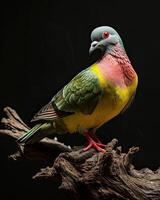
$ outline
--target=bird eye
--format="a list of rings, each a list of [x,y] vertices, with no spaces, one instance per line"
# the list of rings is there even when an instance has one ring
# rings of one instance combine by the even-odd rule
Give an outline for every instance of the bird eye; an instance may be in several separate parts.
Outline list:
[[[107,32],[103,32],[102,37],[105,39],[109,37],[109,33]]]

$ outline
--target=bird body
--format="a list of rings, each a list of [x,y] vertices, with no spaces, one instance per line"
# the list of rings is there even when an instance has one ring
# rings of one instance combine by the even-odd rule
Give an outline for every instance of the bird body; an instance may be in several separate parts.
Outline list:
[[[38,122],[30,131],[18,139],[18,142],[25,143],[34,143],[52,133],[74,133],[76,132],[85,133],[90,130],[93,134],[99,127],[119,114],[128,108],[134,97],[138,82],[138,77],[132,66],[126,53],[121,39],[117,32],[109,26],[96,28],[91,35],[92,42],[90,50],[91,52],[98,48],[104,50],[103,55],[98,61],[78,74],[54,96],[50,102],[45,106],[34,116],[33,121]],[[103,150],[100,143],[94,141],[91,135],[87,135],[89,142],[87,149],[93,146],[102,152]]]
[[[98,80],[100,86],[103,92],[102,96],[99,101],[93,113],[88,115],[81,113],[83,112],[78,112],[73,115],[68,116],[64,117],[63,121],[67,128],[68,132],[72,133],[77,132],[82,132],[87,129],[94,128],[98,128],[105,123],[120,113],[125,107],[134,95],[138,82],[138,78],[136,73],[131,65],[129,60],[125,54],[126,59],[124,62],[124,57],[122,58],[119,57],[118,60],[115,56],[109,55],[103,57],[101,61],[94,64],[88,69],[90,72],[95,74]],[[122,50],[118,48],[120,52],[117,52],[117,57]]]

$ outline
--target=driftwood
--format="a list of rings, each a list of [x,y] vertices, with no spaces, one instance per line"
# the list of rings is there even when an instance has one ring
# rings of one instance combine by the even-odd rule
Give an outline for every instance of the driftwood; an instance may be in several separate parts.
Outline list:
[[[106,153],[96,152],[93,148],[85,153],[81,147],[71,148],[57,141],[57,138],[53,139],[45,138],[36,144],[23,146],[16,143],[16,139],[25,132],[29,130],[29,127],[21,120],[16,111],[8,107],[4,109],[4,111],[8,117],[2,119],[1,123],[4,127],[0,130],[0,134],[11,136],[14,139],[17,146],[17,151],[8,157],[15,162],[19,160],[39,160],[47,163],[47,167],[42,169],[32,177],[35,180],[59,181],[60,183],[59,189],[69,195],[71,199],[91,199],[95,200],[100,199],[110,200],[114,199],[145,200],[160,200],[160,169],[153,171],[147,168],[139,170],[135,169],[132,163],[132,156],[140,149],[137,147],[133,147],[129,149],[128,153],[123,153],[120,146],[118,146],[118,142],[115,138],[105,146]],[[55,160],[52,155],[55,150],[59,152]]]

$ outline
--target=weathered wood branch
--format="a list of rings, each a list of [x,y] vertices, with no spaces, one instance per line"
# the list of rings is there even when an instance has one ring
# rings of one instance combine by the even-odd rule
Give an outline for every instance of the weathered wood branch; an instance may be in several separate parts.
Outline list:
[[[20,146],[17,143],[18,149],[14,154],[9,156],[9,159],[16,161],[20,159],[23,160],[39,160],[44,161],[49,165],[45,168],[40,170],[33,178],[35,180],[41,180],[60,181],[59,189],[68,194],[70,194],[71,199],[91,199],[95,200],[100,199],[120,199],[127,200],[125,199],[134,200],[160,200],[160,168],[155,171],[153,171],[147,168],[140,170],[135,169],[132,163],[132,159],[134,155],[139,149],[138,147],[133,147],[129,149],[128,153],[123,153],[120,146],[118,147],[118,142],[115,138],[109,143],[105,147],[107,151],[106,153],[97,152],[93,149],[85,152],[80,147],[71,149],[66,146],[66,145],[51,139],[45,138],[38,143],[33,145]],[[29,130],[29,127],[24,123],[13,109],[6,107],[4,110],[8,118],[3,118],[2,121],[4,128],[0,130],[0,134],[8,135],[15,139]],[[55,160],[51,156],[55,150],[59,150],[59,154]]]
[[[15,160],[21,159],[40,160],[44,160],[48,161],[48,160],[55,149],[61,152],[70,152],[71,150],[70,148],[62,143],[61,143],[56,140],[51,139],[47,138],[45,138],[36,144],[32,145],[27,145],[25,146],[17,144],[17,146],[19,149],[19,151],[18,151],[9,157]],[[8,118],[2,118],[1,123],[4,128],[5,129],[0,129],[0,134],[11,136],[16,142],[16,139],[22,135],[30,129],[21,119],[15,110],[9,107],[5,107],[7,108],[4,108],[4,111],[7,117]]]

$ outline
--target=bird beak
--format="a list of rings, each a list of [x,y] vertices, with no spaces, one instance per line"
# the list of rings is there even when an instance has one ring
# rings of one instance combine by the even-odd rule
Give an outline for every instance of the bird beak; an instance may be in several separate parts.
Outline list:
[[[102,54],[105,50],[105,47],[102,43],[97,41],[93,41],[91,44],[89,51],[89,54],[91,54],[96,50],[101,50]]]
[[[89,55],[90,53],[91,55],[96,48],[98,43],[97,41],[93,41],[91,44],[89,51]]]

